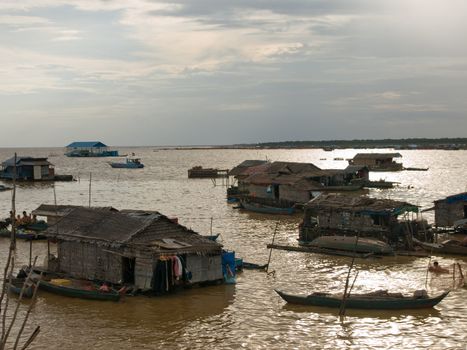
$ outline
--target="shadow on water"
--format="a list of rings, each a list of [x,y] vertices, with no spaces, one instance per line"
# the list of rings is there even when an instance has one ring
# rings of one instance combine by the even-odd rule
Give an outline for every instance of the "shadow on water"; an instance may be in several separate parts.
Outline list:
[[[54,313],[57,318],[64,314],[72,318],[97,319],[116,323],[112,327],[130,327],[136,325],[140,328],[153,328],[156,322],[159,328],[171,327],[177,324],[208,318],[223,313],[226,308],[234,302],[235,296],[235,285],[221,285],[183,290],[171,295],[153,297],[145,296],[125,297],[119,302],[85,300],[60,296],[43,291],[39,291],[39,306],[47,308],[49,315]]]
[[[431,308],[429,309],[415,309],[393,310],[383,310],[349,309],[346,310],[346,318],[371,318],[383,320],[392,320],[409,316],[421,319],[421,318],[436,317],[441,317],[441,312],[435,308]],[[316,313],[327,317],[332,316],[339,317],[339,309],[333,308],[313,306],[284,304],[281,309],[285,311],[289,311],[300,314],[305,314]]]

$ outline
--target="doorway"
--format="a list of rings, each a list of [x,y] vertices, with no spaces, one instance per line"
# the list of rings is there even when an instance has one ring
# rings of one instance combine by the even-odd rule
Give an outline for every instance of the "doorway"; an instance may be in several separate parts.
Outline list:
[[[135,258],[122,257],[122,279],[123,283],[130,284],[134,284],[135,282]]]

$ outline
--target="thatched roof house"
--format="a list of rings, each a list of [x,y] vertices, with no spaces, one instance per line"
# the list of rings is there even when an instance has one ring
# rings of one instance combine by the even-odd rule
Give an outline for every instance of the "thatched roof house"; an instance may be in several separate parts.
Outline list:
[[[56,269],[77,278],[105,281],[113,283],[129,283],[140,289],[150,289],[160,292],[155,286],[161,284],[163,279],[174,283],[164,287],[168,291],[177,285],[221,280],[223,278],[221,257],[222,246],[177,223],[156,211],[126,210],[119,211],[113,208],[101,208],[69,207],[68,209],[62,208],[64,214],[44,232],[48,239],[57,242],[57,250]],[[157,266],[170,264],[177,259],[182,262],[185,274],[175,282],[175,276],[157,273]],[[164,271],[172,271],[172,266],[166,267]]]
[[[350,165],[355,165],[366,166],[372,171],[398,171],[403,170],[403,165],[394,161],[393,158],[399,158],[403,156],[399,153],[359,153],[354,156],[354,158],[348,161]]]
[[[371,236],[390,241],[396,241],[402,236],[407,236],[405,231],[406,227],[398,222],[399,215],[411,212],[418,213],[418,207],[410,203],[388,199],[381,199],[373,198],[361,195],[357,196],[338,194],[324,194],[306,203],[305,208],[304,220],[301,225],[300,234],[300,240],[304,241],[308,241],[313,239],[325,232],[331,231],[335,234],[339,232],[358,232],[364,236]]]

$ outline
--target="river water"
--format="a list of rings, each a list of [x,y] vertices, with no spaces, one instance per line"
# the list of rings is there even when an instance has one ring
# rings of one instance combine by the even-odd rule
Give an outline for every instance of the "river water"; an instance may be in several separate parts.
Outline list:
[[[318,291],[338,292],[343,290],[351,258],[281,251],[273,251],[269,274],[257,271],[245,271],[239,275],[236,285],[216,286],[186,290],[171,296],[155,298],[140,297],[128,298],[120,303],[87,301],[56,296],[41,290],[28,325],[28,331],[40,324],[42,330],[30,349],[163,349],[285,349],[406,349],[465,349],[467,342],[467,288],[455,288],[435,309],[414,311],[348,311],[344,322],[339,321],[336,310],[286,305],[273,290],[278,289],[299,293]],[[347,162],[333,158],[351,158],[358,150],[336,150],[330,153],[319,150],[165,150],[146,147],[121,149],[122,154],[136,153],[145,165],[144,170],[112,169],[107,163],[111,158],[66,158],[60,148],[40,149],[0,149],[0,161],[9,158],[16,151],[19,155],[48,156],[59,174],[73,174],[79,181],[56,183],[55,190],[58,204],[89,205],[89,179],[92,172],[91,203],[95,206],[157,210],[168,216],[178,217],[181,224],[204,234],[212,233],[221,233],[220,242],[245,260],[262,264],[267,262],[269,253],[266,248],[277,226],[276,243],[296,244],[301,216],[279,217],[244,212],[227,203],[221,179],[215,186],[210,179],[187,179],[187,170],[195,165],[229,169],[246,159],[263,159],[306,162],[312,162],[323,168],[344,168]],[[430,167],[426,172],[372,173],[372,179],[384,179],[401,182],[397,188],[388,190],[371,190],[370,195],[407,201],[428,208],[435,199],[467,190],[467,151],[400,151],[405,167]],[[434,293],[453,286],[452,277],[438,277],[425,274],[429,258],[389,257],[381,259],[356,260],[355,267],[359,273],[353,291],[384,289],[409,293],[426,287]],[[41,204],[55,202],[52,184],[19,185],[16,198],[17,211],[32,210]],[[2,192],[0,196],[0,216],[7,216],[11,206],[11,192]],[[29,257],[29,243],[18,242],[18,265],[27,264]],[[466,258],[435,257],[445,268],[458,261],[466,268]],[[46,252],[46,243],[34,241],[33,252],[42,261]],[[8,240],[0,237],[0,263],[4,264]],[[25,312],[28,302],[23,302],[20,309]],[[427,212],[426,217],[431,222],[433,215]]]

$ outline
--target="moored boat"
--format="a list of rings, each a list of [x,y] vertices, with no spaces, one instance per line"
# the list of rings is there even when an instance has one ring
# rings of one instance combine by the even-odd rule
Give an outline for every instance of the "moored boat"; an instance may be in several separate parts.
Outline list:
[[[18,239],[31,240],[42,240],[46,238],[46,237],[34,231],[24,230],[18,229],[16,232],[16,238]],[[9,238],[11,235],[11,231],[7,229],[4,229],[0,230],[0,237],[5,237]]]
[[[250,211],[267,214],[291,215],[295,212],[295,208],[293,207],[275,207],[262,204],[258,203],[241,200],[240,203],[242,208]]]
[[[444,299],[449,294],[449,290],[433,297],[429,297],[425,291],[415,291],[412,296],[405,296],[400,293],[389,293],[386,291],[377,291],[372,293],[360,294],[350,294],[345,301],[345,307],[351,309],[372,309],[379,310],[390,309],[394,310],[428,308],[432,308]],[[336,308],[340,308],[343,301],[343,295],[317,292],[307,295],[297,295],[285,293],[279,290],[275,290],[278,295],[288,303],[306,305]]]
[[[119,301],[120,295],[117,291],[111,290],[107,292],[101,291],[94,286],[92,282],[88,281],[75,280],[71,279],[55,279],[51,279],[48,281],[40,278],[39,288],[48,292],[64,296],[85,299],[107,301]],[[39,277],[35,277],[35,281],[39,281]]]
[[[125,162],[112,162],[108,164],[110,164],[112,168],[124,168],[133,169],[144,168],[144,164],[142,164],[139,158],[126,158]]]
[[[30,281],[26,282],[26,279],[27,278],[12,278],[11,281],[9,280],[6,282],[8,290],[12,293],[17,295],[21,295],[21,291],[23,291],[22,293],[22,297],[25,298],[32,298],[34,291],[34,282]]]
[[[371,238],[358,238],[355,236],[349,236],[331,235],[329,236],[324,236],[318,237],[306,245],[314,247],[332,250],[362,253],[370,253],[382,255],[390,255],[394,254],[393,248],[385,242]]]
[[[424,249],[426,251],[433,253],[439,254],[454,255],[458,255],[467,256],[467,246],[461,245],[461,241],[451,239],[445,241],[441,243],[430,243],[424,242],[414,239],[414,242]]]

